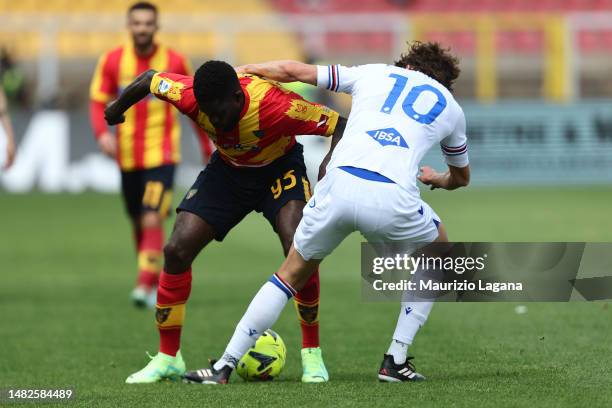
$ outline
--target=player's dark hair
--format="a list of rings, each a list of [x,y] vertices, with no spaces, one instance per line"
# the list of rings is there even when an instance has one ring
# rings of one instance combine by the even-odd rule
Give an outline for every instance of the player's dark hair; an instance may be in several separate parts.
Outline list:
[[[454,82],[460,74],[459,61],[455,56],[450,53],[450,49],[444,48],[437,42],[425,42],[415,41],[409,44],[408,52],[401,54],[399,60],[395,62],[395,66],[404,68],[409,67],[409,69],[421,72],[439,82],[451,91]]]
[[[153,4],[149,2],[145,1],[141,1],[133,4],[132,4],[128,10],[128,15],[132,12],[136,10],[149,10],[154,12],[157,17],[158,11],[158,7]]]
[[[232,66],[223,61],[218,61],[212,60],[206,62],[197,69],[194,76],[193,88],[196,101],[200,107],[207,101],[212,101],[224,99],[230,95],[235,91],[240,89],[240,84],[236,72]]]

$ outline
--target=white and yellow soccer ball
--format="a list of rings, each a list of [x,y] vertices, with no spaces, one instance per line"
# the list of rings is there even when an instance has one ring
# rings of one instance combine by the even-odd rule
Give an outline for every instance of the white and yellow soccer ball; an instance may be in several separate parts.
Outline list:
[[[269,381],[279,376],[284,367],[286,359],[286,347],[281,337],[275,332],[269,329],[262,334],[257,341],[254,347],[249,350],[239,361],[236,370],[238,375],[246,381]]]

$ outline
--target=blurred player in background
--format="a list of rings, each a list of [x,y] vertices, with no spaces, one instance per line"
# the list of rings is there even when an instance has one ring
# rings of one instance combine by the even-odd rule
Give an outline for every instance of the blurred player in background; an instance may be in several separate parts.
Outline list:
[[[118,100],[105,110],[109,124],[121,123],[126,109],[151,94],[175,106],[205,130],[217,146],[217,150],[177,209],[178,214],[172,235],[164,250],[165,264],[159,281],[156,318],[160,336],[160,351],[146,367],[128,377],[127,383],[148,383],[181,376],[186,369],[179,350],[186,303],[191,292],[192,262],[201,250],[213,240],[222,241],[228,232],[252,211],[262,212],[279,236],[285,257],[290,248],[306,202],[310,197],[310,188],[303,157],[303,148],[295,139],[296,135],[311,135],[332,136],[337,142],[347,121],[328,107],[312,103],[274,83],[252,75],[237,75],[233,67],[222,61],[208,61],[199,68],[194,77],[172,73],[148,71],[126,88]],[[302,382],[327,382],[328,376],[319,345],[319,276],[317,270],[309,278],[295,299],[302,330]]]
[[[431,207],[421,199],[417,179],[433,188],[452,190],[468,184],[470,175],[468,164],[465,115],[451,93],[453,83],[459,74],[458,60],[437,44],[416,42],[393,66],[382,64],[363,65],[349,68],[337,65],[319,66],[290,61],[281,61],[247,66],[238,70],[283,82],[301,81],[337,92],[346,92],[354,98],[345,134],[333,152],[324,177],[317,185],[296,232],[293,244],[283,265],[257,293],[237,327],[221,359],[208,368],[189,372],[184,375],[188,381],[207,384],[226,384],[237,362],[264,331],[274,324],[289,299],[297,293],[322,261],[353,231],[360,231],[369,242],[407,242],[413,250],[428,243],[449,241],[444,226]],[[407,356],[408,347],[432,310],[433,300],[417,299],[407,293],[403,299],[396,328],[389,350],[384,356],[378,376],[381,381],[396,382],[423,380]],[[418,168],[420,161],[429,149],[439,142],[449,169],[440,174],[428,167]]]
[[[2,87],[0,85],[0,161],[0,165],[3,170],[8,170],[13,164],[16,152],[16,148],[12,125],[8,112],[8,105],[6,97]]]
[[[116,135],[110,132],[104,120],[104,110],[107,104],[140,74],[151,69],[187,75],[191,72],[190,64],[184,56],[155,41],[154,37],[158,29],[158,10],[153,4],[146,2],[137,2],[128,9],[127,24],[131,37],[131,42],[108,52],[100,58],[90,88],[91,106],[91,121],[100,150],[108,156],[116,159],[121,171],[122,192],[126,208],[132,223],[138,258],[138,273],[137,284],[131,295],[134,305],[154,307],[158,277],[162,267],[163,221],[170,212],[175,166],[180,160],[180,126],[176,111],[171,106],[153,98],[143,100],[127,113],[125,122],[117,127]],[[213,148],[203,130],[197,129],[204,158],[209,158]]]

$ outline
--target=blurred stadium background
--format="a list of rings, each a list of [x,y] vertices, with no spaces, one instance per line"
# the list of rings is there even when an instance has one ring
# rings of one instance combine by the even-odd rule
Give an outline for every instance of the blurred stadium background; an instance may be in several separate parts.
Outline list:
[[[227,2],[208,0],[180,0],[158,3],[161,11],[161,39],[189,57],[195,66],[211,58],[222,59],[235,64],[288,58],[348,64],[393,61],[402,51],[407,39],[437,40],[459,54],[463,71],[455,90],[467,113],[475,186],[497,184],[600,184],[612,182],[612,113],[609,108],[612,90],[609,74],[612,70],[612,1],[606,0],[367,0],[355,2],[342,0],[238,0]],[[2,82],[13,102],[11,111],[20,143],[20,156],[13,170],[2,176],[0,184],[10,191],[28,191],[37,187],[45,191],[81,191],[86,189],[116,191],[119,179],[110,162],[97,153],[86,113],[88,87],[97,58],[108,49],[126,41],[125,12],[130,1],[0,0],[0,47],[2,51]],[[193,137],[183,137],[186,160],[178,177],[179,185],[188,186],[200,164]],[[350,100],[323,93],[312,97],[327,102],[347,114]],[[324,142],[311,140],[310,162],[316,162]],[[426,160],[440,166],[439,152],[433,152]]]
[[[410,39],[437,40],[459,54],[463,72],[456,87],[456,96],[466,111],[473,185],[461,192],[423,192],[446,223],[452,239],[471,241],[612,241],[612,80],[612,0],[176,0],[152,1],[160,7],[161,27],[159,40],[188,55],[194,66],[214,57],[234,64],[292,58],[324,63],[392,62]],[[0,305],[3,309],[0,385],[75,385],[86,406],[184,404],[202,400],[201,391],[186,387],[171,393],[168,387],[119,388],[126,375],[143,365],[143,350],[154,351],[158,338],[151,317],[130,308],[127,295],[135,277],[133,250],[118,191],[119,177],[115,164],[97,151],[87,112],[89,83],[99,54],[127,40],[124,12],[132,2],[120,0],[0,0],[1,81],[8,95],[19,148],[16,165],[0,177]],[[280,384],[236,388],[233,394],[217,389],[208,391],[210,400],[252,406],[253,398],[265,398],[271,404],[334,406],[389,403],[458,406],[608,406],[611,320],[607,304],[532,304],[527,315],[514,314],[514,304],[437,305],[416,344],[417,364],[433,381],[418,388],[391,392],[373,382],[380,355],[386,348],[396,319],[396,305],[360,303],[358,237],[352,235],[322,267],[322,341],[333,380],[326,392],[315,393],[299,385],[299,333],[293,312],[287,310],[276,328],[288,342],[289,364]],[[230,234],[224,245],[213,245],[197,260],[184,340],[187,365],[206,365],[206,357],[218,354],[255,289],[281,261],[280,244],[262,217],[252,216]],[[191,126],[183,126],[183,161],[178,176],[179,191],[187,189],[202,166]],[[313,175],[327,144],[320,138],[305,138],[307,162]],[[299,90],[348,114],[350,100],[303,87]],[[424,162],[442,169],[442,157],[435,148]]]

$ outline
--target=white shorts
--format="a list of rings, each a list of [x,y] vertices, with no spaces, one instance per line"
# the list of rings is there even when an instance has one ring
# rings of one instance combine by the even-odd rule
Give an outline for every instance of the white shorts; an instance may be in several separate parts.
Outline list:
[[[335,167],[317,184],[313,195],[304,208],[303,217],[295,233],[294,246],[305,260],[322,259],[329,254],[352,232],[359,231],[370,242],[405,241],[424,244],[432,242],[438,237],[437,225],[441,222],[431,207],[418,197],[413,196],[394,183],[388,183],[363,179]]]

